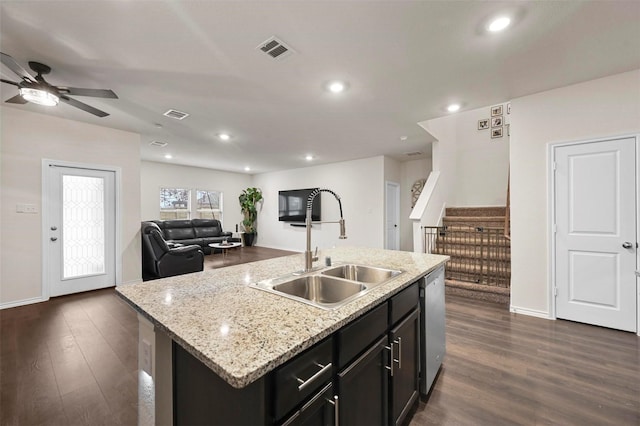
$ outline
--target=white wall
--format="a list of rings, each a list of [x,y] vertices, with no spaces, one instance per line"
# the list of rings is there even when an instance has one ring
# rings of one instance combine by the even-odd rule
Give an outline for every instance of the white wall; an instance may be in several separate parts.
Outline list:
[[[401,174],[400,209],[401,222],[400,227],[400,250],[405,251],[413,251],[414,247],[413,242],[413,226],[409,216],[412,210],[412,194],[411,190],[414,183],[420,179],[426,179],[429,175],[431,171],[431,157],[422,159],[412,160],[401,163]]]
[[[139,279],[141,274],[139,231],[140,225],[140,162],[139,157],[140,137],[136,134],[26,111],[15,108],[1,107],[1,191],[0,230],[1,269],[0,274],[0,304],[5,306],[42,297],[42,189],[41,174],[43,158],[73,162],[121,167],[122,172],[122,271],[123,282]],[[16,213],[16,206],[20,203],[37,205],[37,214]]]
[[[383,231],[384,195],[384,158],[382,156],[305,168],[254,175],[252,185],[262,189],[264,197],[263,206],[258,215],[258,232],[257,245],[301,252],[305,250],[306,233],[304,228],[292,227],[287,223],[278,221],[278,191],[283,190],[318,187],[331,189],[341,197],[348,239],[339,241],[339,228],[337,224],[328,224],[314,225],[312,233],[312,245],[320,249],[336,246],[357,246],[383,248],[384,239]],[[338,204],[330,194],[322,193],[322,220],[337,220],[339,216]]]
[[[159,219],[159,191],[161,187],[171,187],[221,191],[223,195],[223,231],[235,231],[235,225],[241,223],[242,219],[238,198],[241,192],[248,187],[252,186],[251,181],[251,175],[238,173],[227,172],[195,167],[191,167],[147,161],[141,161],[141,211],[143,220],[152,220]]]
[[[511,299],[512,309],[543,315],[549,315],[549,269],[547,152],[549,143],[582,140],[640,132],[640,69],[630,72],[591,81],[512,100],[511,129],[511,164],[512,282]]]
[[[455,207],[472,206],[506,206],[506,199],[509,162],[509,138],[506,127],[503,126],[503,137],[491,139],[491,129],[477,130],[477,124],[479,119],[490,119],[490,106],[464,112],[455,115],[457,127],[456,136],[456,159],[459,176],[456,181],[455,192]],[[503,107],[503,119],[507,119],[511,116],[506,114],[506,103]]]
[[[491,138],[491,129],[477,130],[477,124],[479,119],[490,119],[490,106],[479,108],[419,123],[439,140],[433,143],[433,169],[441,172],[440,182],[447,188],[445,198],[448,206],[460,207],[467,206],[505,206],[506,198],[509,163],[509,137],[505,126],[502,138]],[[504,120],[510,117],[506,113],[506,104],[503,104]]]

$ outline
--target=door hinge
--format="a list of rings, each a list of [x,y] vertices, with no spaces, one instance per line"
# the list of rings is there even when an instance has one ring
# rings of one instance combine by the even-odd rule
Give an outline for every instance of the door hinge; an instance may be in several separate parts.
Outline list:
[[[552,227],[553,232],[554,234],[557,233],[557,224],[553,224]]]
[[[556,171],[557,169],[557,162],[554,161],[552,165],[553,171]]]
[[[556,287],[554,287],[554,292],[553,290],[554,294],[554,297],[557,297],[558,293],[558,288]]]

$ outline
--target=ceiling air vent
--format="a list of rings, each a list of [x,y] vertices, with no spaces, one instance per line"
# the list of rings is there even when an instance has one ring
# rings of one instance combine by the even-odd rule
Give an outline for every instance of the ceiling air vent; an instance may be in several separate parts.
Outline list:
[[[176,119],[181,120],[189,116],[189,114],[187,113],[172,109],[171,109],[162,114],[168,117]]]
[[[410,156],[418,156],[423,154],[423,153],[419,151],[415,151],[413,152],[409,152],[405,153],[405,155]]]
[[[283,59],[295,51],[283,42],[274,36],[260,44],[257,48],[271,57],[275,59]]]
[[[149,145],[157,147],[165,147],[169,144],[167,142],[163,142],[154,140],[149,143]]]

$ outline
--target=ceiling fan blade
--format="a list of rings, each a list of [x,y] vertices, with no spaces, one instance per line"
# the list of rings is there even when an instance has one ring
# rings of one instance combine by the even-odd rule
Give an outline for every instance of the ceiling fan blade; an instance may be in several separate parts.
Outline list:
[[[105,117],[109,115],[108,113],[104,112],[86,104],[76,100],[63,95],[61,95],[60,98],[61,101],[77,108],[95,115],[99,117]]]
[[[106,89],[91,89],[85,88],[63,87],[57,87],[57,90],[64,93],[69,95],[80,96],[86,96],[103,98],[107,98],[118,99],[118,97],[112,90]]]
[[[36,80],[10,56],[1,52],[0,53],[0,62],[6,66],[13,71],[13,72],[24,80],[31,82],[35,82]]]
[[[14,85],[19,87],[20,86],[19,83],[3,79],[0,79],[0,82]]]
[[[7,103],[21,104],[25,104],[29,102],[28,101],[24,99],[21,95],[17,95],[5,101]]]

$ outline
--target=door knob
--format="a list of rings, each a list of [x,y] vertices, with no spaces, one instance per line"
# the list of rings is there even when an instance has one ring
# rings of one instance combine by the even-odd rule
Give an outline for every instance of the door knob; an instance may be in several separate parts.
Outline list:
[[[50,238],[52,242],[53,240],[54,242],[57,241],[58,238],[56,237],[52,237]]]
[[[632,248],[633,246],[634,245],[630,242],[624,242],[622,245],[623,248],[628,249]]]

